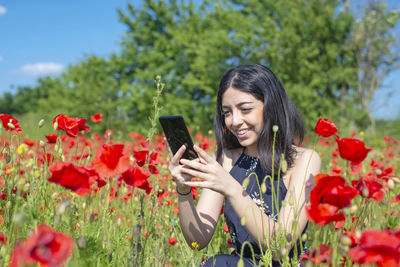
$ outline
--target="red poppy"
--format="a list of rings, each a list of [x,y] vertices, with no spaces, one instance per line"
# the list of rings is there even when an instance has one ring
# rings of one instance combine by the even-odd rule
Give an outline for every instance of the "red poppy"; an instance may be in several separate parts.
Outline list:
[[[340,175],[342,172],[342,167],[338,166],[339,165],[336,165],[332,166],[332,167],[330,171],[331,175]]]
[[[400,247],[400,238],[394,234],[387,231],[371,230],[365,230],[362,234],[360,240],[359,245],[349,250],[349,255],[354,263],[363,264],[376,264],[379,266],[400,266],[400,255],[399,251]]]
[[[383,199],[384,195],[383,191],[381,191],[381,190],[383,186],[377,182],[370,179],[366,177],[361,176],[359,180],[354,180],[353,179],[352,184],[356,190],[358,190],[361,195],[366,198],[372,198],[379,202]]]
[[[51,144],[55,144],[57,140],[58,136],[58,134],[54,133],[52,133],[44,136],[46,137],[48,143]]]
[[[106,181],[101,178],[98,173],[93,167],[93,166],[89,164],[90,165],[81,166],[88,171],[91,178],[91,180],[93,180],[97,182],[97,187],[100,188],[106,185]],[[95,190],[97,189],[96,187]]]
[[[326,225],[327,224],[331,222],[334,222],[345,221],[346,217],[345,216],[342,212],[338,212],[339,209],[335,206],[325,203],[320,203],[322,204],[314,205],[308,205],[304,208],[306,208],[306,213],[309,220],[315,223],[320,226]]]
[[[133,156],[136,160],[136,163],[139,165],[137,166],[143,167],[146,162],[146,161],[148,154],[148,150],[143,150],[139,151],[135,151]]]
[[[106,139],[108,139],[112,137],[114,133],[113,130],[109,129],[108,128],[105,132],[104,137]]]
[[[175,245],[177,241],[177,239],[175,238],[169,237],[169,239],[168,240],[170,245]]]
[[[320,117],[315,127],[315,132],[320,136],[325,137],[329,137],[336,134],[338,130],[337,126],[330,120],[328,119],[322,119],[322,117]]]
[[[90,193],[92,184],[97,180],[90,171],[84,167],[77,166],[72,163],[62,162],[57,162],[51,166],[49,170],[52,175],[48,180],[51,182],[58,184],[71,190],[82,196]]]
[[[4,245],[6,245],[7,241],[7,237],[3,234],[5,233],[0,232],[0,243]]]
[[[109,178],[114,176],[119,175],[124,172],[129,168],[130,164],[129,154],[124,149],[124,144],[104,144],[99,147],[96,153],[95,159],[92,161],[92,165],[102,177],[107,177]]]
[[[400,202],[400,194],[398,195],[393,199],[391,201],[392,203],[396,203]]]
[[[15,247],[11,257],[10,267],[16,267],[29,265],[33,265],[38,263],[42,266],[63,266],[72,253],[74,248],[74,241],[70,236],[64,233],[55,231],[47,225],[39,225],[36,232],[29,236],[24,242],[19,244]]]
[[[344,159],[357,163],[362,162],[366,157],[368,153],[373,148],[366,148],[364,142],[360,140],[352,138],[343,138],[341,139],[337,138],[336,141],[338,145],[340,156]]]
[[[122,174],[120,178],[122,179],[129,185],[143,189],[145,189],[147,194],[149,194],[150,193],[152,188],[148,181],[148,179],[151,175],[152,174],[148,171],[142,168],[134,166],[133,166],[123,173]]]
[[[96,123],[104,121],[102,119],[103,114],[101,113],[97,113],[95,114],[94,114],[90,117],[93,122]]]
[[[87,120],[86,118],[81,118],[75,117],[72,119],[75,119],[78,123],[79,127],[79,131],[85,131],[89,132],[91,131],[89,127],[85,125]]]
[[[149,155],[151,156],[148,156],[148,150],[143,150],[139,151],[135,151],[133,156],[136,160],[136,164],[137,162],[138,166],[143,167],[146,162],[147,158],[148,160],[148,167],[149,171],[153,174],[159,174],[159,172],[157,168],[156,169],[156,164],[158,164],[157,158],[158,154],[159,153],[154,152]]]
[[[6,114],[0,114],[0,118],[5,129],[10,132],[16,134],[18,134],[22,132],[21,126],[19,124],[18,120],[11,116]]]
[[[317,183],[310,193],[310,201],[311,205],[317,205],[321,203],[327,203],[331,205],[335,206],[340,209],[348,206],[351,204],[351,200],[358,195],[358,191],[352,187],[346,185],[345,179],[339,176],[331,176],[324,174],[320,174],[315,177]]]
[[[79,122],[74,119],[66,115],[60,114],[53,119],[53,126],[57,121],[57,126],[56,130],[58,131],[62,130],[65,131],[66,134],[71,137],[75,137],[78,135],[79,131]]]
[[[25,138],[24,143],[30,147],[33,147],[35,143],[36,142],[28,139],[26,139]]]
[[[309,252],[306,253],[300,257],[300,262],[303,263],[308,260],[312,260],[310,261],[318,266],[322,263],[328,263],[331,261],[330,256],[332,252],[332,250],[329,246],[324,244],[320,244],[318,248],[313,250],[311,253]]]

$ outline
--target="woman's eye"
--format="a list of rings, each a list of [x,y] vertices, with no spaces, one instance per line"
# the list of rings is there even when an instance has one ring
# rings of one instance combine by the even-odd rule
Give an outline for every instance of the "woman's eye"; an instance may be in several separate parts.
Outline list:
[[[249,108],[245,108],[241,110],[243,111],[241,112],[247,113],[251,111],[253,109]]]
[[[225,117],[229,115],[230,111],[223,111],[222,114],[223,117]]]

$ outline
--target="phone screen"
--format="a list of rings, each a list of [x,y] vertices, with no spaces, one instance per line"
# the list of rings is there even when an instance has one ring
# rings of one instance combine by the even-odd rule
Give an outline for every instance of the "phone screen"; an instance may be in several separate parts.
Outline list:
[[[193,142],[187,128],[182,116],[159,116],[159,120],[164,132],[167,139],[169,145],[174,155],[178,151],[180,147],[184,144],[186,145],[186,149],[182,157],[183,158],[191,160],[199,157],[193,148]]]

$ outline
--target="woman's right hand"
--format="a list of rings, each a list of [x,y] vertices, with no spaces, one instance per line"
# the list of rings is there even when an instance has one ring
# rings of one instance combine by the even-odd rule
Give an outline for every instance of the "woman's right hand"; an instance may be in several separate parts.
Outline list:
[[[185,145],[182,145],[175,155],[173,155],[172,151],[168,143],[166,138],[164,138],[165,143],[169,154],[170,162],[169,166],[168,168],[175,181],[177,185],[177,189],[183,194],[186,194],[192,188],[188,186],[183,183],[192,179],[192,176],[188,174],[182,172],[182,168],[187,168],[180,164],[179,163],[182,156],[186,149]]]

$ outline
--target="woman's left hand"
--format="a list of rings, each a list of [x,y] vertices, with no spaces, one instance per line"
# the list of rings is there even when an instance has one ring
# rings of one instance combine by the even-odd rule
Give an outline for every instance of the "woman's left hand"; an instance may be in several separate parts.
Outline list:
[[[185,185],[194,187],[207,188],[220,193],[226,195],[229,188],[233,181],[236,181],[215,159],[210,156],[203,150],[194,144],[193,149],[199,154],[200,158],[200,163],[198,159],[194,160],[181,159],[180,162],[188,168],[183,168],[182,171],[192,176],[197,177],[203,180],[198,182],[190,181],[184,182]]]

